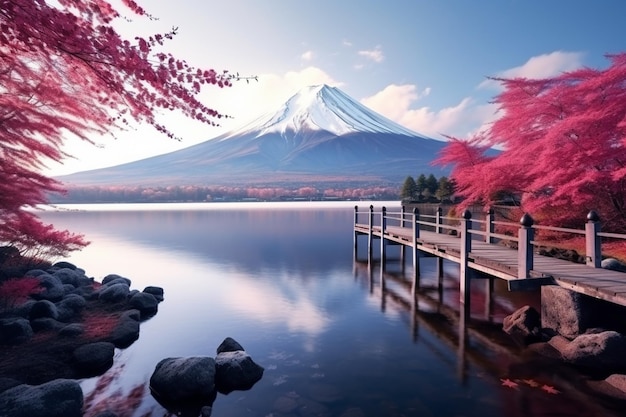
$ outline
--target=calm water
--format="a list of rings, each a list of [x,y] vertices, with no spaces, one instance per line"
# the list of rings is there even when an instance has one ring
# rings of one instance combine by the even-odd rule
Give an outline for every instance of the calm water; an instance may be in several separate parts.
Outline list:
[[[536,294],[509,293],[498,285],[492,308],[486,307],[482,280],[474,281],[470,326],[464,328],[456,310],[458,266],[445,263],[445,290],[440,294],[435,288],[436,264],[433,258],[421,260],[423,294],[414,303],[409,295],[411,271],[410,252],[405,259],[406,267],[391,260],[383,274],[378,263],[364,262],[366,241],[359,240],[358,260],[354,260],[352,224],[354,203],[242,203],[63,206],[66,211],[42,213],[43,220],[85,235],[92,245],[68,259],[98,279],[112,272],[128,277],[139,291],[149,284],[165,288],[165,298],[156,316],[142,324],[140,339],[128,348],[117,352],[113,368],[103,376],[82,381],[90,416],[107,407],[123,416],[164,416],[168,413],[150,396],[147,383],[157,362],[166,357],[211,355],[226,336],[234,337],[265,370],[264,377],[252,389],[218,396],[213,406],[213,416],[336,416],[347,417],[370,416],[595,416],[618,415],[613,404],[601,403],[589,395],[578,375],[522,355],[495,328],[508,313],[525,304],[537,304]],[[390,247],[390,258],[400,259],[399,249]],[[507,379],[519,384],[511,388],[502,384]],[[398,209],[398,203],[387,203],[389,209]],[[558,393],[547,392],[544,386],[553,387]]]

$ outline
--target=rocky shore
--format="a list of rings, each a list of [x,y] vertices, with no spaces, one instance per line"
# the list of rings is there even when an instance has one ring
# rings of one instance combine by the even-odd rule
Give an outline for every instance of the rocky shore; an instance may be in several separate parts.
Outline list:
[[[106,275],[100,283],[87,276],[84,270],[66,261],[26,271],[21,278],[3,281],[4,298],[0,298],[0,415],[4,417],[79,417],[83,416],[84,396],[78,380],[103,374],[113,365],[116,349],[124,349],[138,339],[141,322],[155,315],[164,297],[164,289],[150,285],[141,291],[131,288],[131,279],[114,274]],[[251,388],[263,376],[263,368],[255,363],[238,342],[227,337],[216,350],[216,357],[166,358],[158,363],[150,380],[150,390],[155,399],[171,412],[180,415],[209,416],[218,392],[223,393]],[[118,417],[115,413],[105,409],[95,417]]]

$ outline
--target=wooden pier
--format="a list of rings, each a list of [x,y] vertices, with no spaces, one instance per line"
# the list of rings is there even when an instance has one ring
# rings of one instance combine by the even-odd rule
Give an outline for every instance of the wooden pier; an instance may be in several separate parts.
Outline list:
[[[354,228],[354,252],[356,257],[359,235],[368,236],[368,262],[373,261],[374,239],[380,241],[380,254],[381,268],[385,268],[387,245],[402,245],[400,262],[404,262],[405,248],[411,248],[414,270],[413,293],[419,288],[419,259],[423,256],[434,256],[438,258],[439,284],[443,278],[443,259],[459,264],[460,271],[460,303],[469,310],[469,282],[472,277],[499,278],[507,281],[509,290],[525,290],[548,284],[556,284],[573,291],[621,305],[626,307],[626,273],[601,268],[601,239],[626,239],[626,235],[600,232],[600,220],[595,212],[590,212],[584,230],[568,229],[535,225],[530,215],[525,214],[518,224],[495,221],[492,209],[487,213],[484,220],[473,220],[470,211],[465,211],[460,218],[443,217],[440,208],[435,215],[420,215],[416,208],[409,214],[404,208],[399,212],[388,212],[384,206],[377,213],[371,205],[369,211],[361,212],[355,205]],[[537,254],[535,247],[541,243],[534,241],[536,229],[585,235],[586,244],[586,265]],[[499,234],[494,232],[496,225],[515,226],[518,230],[517,236]],[[516,249],[497,243],[499,241],[515,242]]]

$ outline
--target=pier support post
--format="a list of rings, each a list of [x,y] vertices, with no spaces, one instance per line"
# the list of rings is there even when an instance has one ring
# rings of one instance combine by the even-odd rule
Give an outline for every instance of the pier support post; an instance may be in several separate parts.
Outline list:
[[[386,207],[383,206],[381,212],[381,237],[380,241],[381,249],[381,271],[384,267],[386,262],[386,239],[385,237],[387,220]]]
[[[414,272],[412,293],[416,294],[419,287],[420,268],[419,261],[419,252],[417,248],[417,240],[419,237],[419,226],[418,222],[419,218],[419,211],[416,207],[413,209],[412,224],[412,228],[413,232],[412,237],[412,245],[413,271]]]
[[[601,252],[601,238],[598,234],[600,231],[600,219],[598,213],[592,210],[588,213],[587,218],[588,221],[585,226],[586,252],[586,265],[596,268],[600,268],[602,259]]]
[[[406,246],[402,244],[400,246],[399,244],[400,250],[400,259],[401,271],[404,272],[405,268],[405,260]],[[406,207],[403,205],[401,208],[401,214],[400,227],[405,227],[406,213]]]
[[[534,221],[528,213],[525,213],[520,220],[521,227],[518,236],[518,278],[523,279],[529,278],[530,272],[533,268],[534,257],[533,250],[534,231],[533,227]]]
[[[485,227],[485,242],[488,243],[494,243],[494,239],[492,235],[495,231],[494,218],[495,217],[493,208],[491,207],[490,206],[486,212]]]
[[[470,210],[465,210],[462,215],[461,226],[460,264],[460,298],[461,308],[468,312],[470,307],[470,272],[468,266],[468,260],[471,249],[471,236],[470,231],[472,227],[471,214]]]
[[[372,264],[373,244],[373,235],[374,209],[373,205],[370,205],[369,220],[368,246],[368,262]]]
[[[442,226],[441,228],[442,222],[442,208],[439,206],[436,211],[436,223],[435,232],[438,234],[440,234],[442,230]]]
[[[356,226],[358,223],[358,207],[356,204],[354,207],[354,238],[354,243],[353,241],[354,247],[354,261],[357,261],[358,247],[358,233],[356,230]]]

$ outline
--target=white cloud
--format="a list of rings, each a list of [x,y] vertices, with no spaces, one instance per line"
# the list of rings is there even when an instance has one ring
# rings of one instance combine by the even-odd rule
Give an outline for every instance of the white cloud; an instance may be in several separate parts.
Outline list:
[[[369,50],[362,50],[358,51],[358,55],[364,57],[369,60],[379,63],[383,61],[384,59],[384,55],[380,46],[376,46],[375,49]]]
[[[309,50],[308,50],[301,55],[301,59],[304,61],[310,61],[314,58],[314,54],[313,51]]]
[[[564,72],[573,70],[582,66],[582,61],[585,54],[578,52],[570,52],[557,51],[550,53],[532,57],[526,61],[523,65],[505,70],[494,76],[501,78],[517,78],[521,77],[533,79],[549,78]],[[497,81],[489,79],[481,83],[477,88],[492,88],[499,89],[500,87]]]
[[[353,45],[352,42],[346,39],[342,40],[342,45],[346,47],[351,47]]]
[[[420,91],[413,84],[399,85],[392,84],[372,96],[362,99],[361,103],[394,121],[412,130],[434,138],[442,139],[442,135],[454,136],[463,138],[468,136],[482,128],[489,122],[493,120],[496,109],[494,105],[489,104],[483,105],[477,105],[473,99],[469,97],[464,98],[457,104],[438,110],[434,110],[427,106],[413,107],[415,102],[431,93],[430,87]]]

